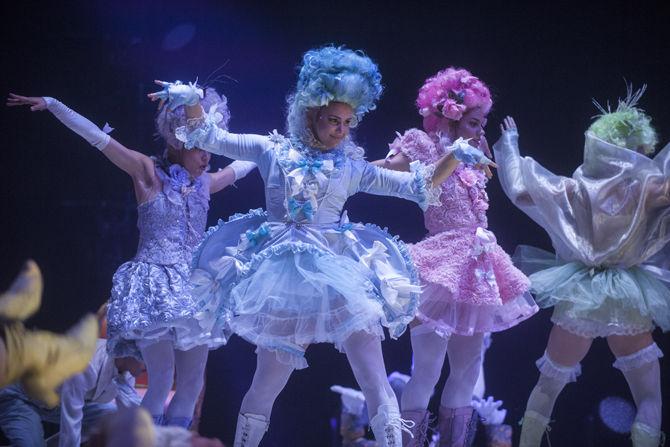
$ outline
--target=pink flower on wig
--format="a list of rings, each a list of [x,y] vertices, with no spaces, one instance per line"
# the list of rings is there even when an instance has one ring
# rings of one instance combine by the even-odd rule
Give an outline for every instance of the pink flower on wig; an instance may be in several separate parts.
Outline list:
[[[465,112],[476,107],[482,108],[484,112],[488,113],[492,105],[492,99],[488,88],[483,82],[466,70],[449,67],[439,72],[434,76],[428,79],[420,89],[416,102],[419,112],[424,118],[424,127],[427,132],[435,131],[440,118],[445,118],[455,121],[460,120]]]

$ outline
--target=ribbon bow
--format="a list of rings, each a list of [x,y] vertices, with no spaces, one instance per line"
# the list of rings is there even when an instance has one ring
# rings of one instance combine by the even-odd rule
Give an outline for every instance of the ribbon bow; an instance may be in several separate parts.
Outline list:
[[[310,175],[314,177],[318,183],[320,187],[327,182],[327,178],[325,174],[331,172],[334,168],[334,164],[333,160],[325,160],[318,158],[315,159],[304,156],[297,151],[291,149],[288,156],[292,163],[292,169],[287,175],[291,181],[292,196],[296,194],[302,189],[306,177]]]
[[[479,226],[476,231],[474,245],[473,244],[471,255],[475,258],[484,253],[490,252],[494,249],[496,241],[495,235],[491,232]]]
[[[301,214],[307,221],[312,221],[314,216],[315,208],[310,201],[298,201],[295,197],[290,197],[287,202],[288,212],[292,220],[296,221],[300,220]]]
[[[262,240],[270,235],[270,230],[268,226],[264,222],[256,231],[248,230],[246,231],[245,235],[247,239],[249,246],[253,247],[258,245]]]
[[[485,281],[493,289],[497,284],[496,278],[492,268],[489,267],[485,269],[475,268],[475,275],[478,281]]]

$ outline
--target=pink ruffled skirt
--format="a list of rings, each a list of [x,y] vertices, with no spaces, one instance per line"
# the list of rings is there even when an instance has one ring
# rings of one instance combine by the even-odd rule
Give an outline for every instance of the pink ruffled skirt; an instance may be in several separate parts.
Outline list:
[[[527,277],[514,266],[508,254],[498,245],[492,232],[480,227],[449,230],[433,235],[410,247],[410,252],[420,276],[423,287],[416,319],[446,337],[451,334],[468,335],[483,332],[495,332],[507,329],[530,317],[539,310],[528,290],[530,283]]]

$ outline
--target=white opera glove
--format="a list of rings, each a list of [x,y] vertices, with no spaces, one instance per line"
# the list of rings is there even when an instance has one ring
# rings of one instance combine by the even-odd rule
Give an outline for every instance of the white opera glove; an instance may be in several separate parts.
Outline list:
[[[499,425],[503,423],[505,419],[507,411],[506,409],[501,409],[503,402],[500,400],[494,401],[492,396],[487,397],[489,398],[478,400],[473,400],[472,405],[479,415],[485,425]]]
[[[114,130],[106,124],[102,130],[89,120],[66,106],[66,105],[51,97],[43,97],[49,111],[68,128],[86,140],[86,141],[99,150],[103,150],[109,143],[110,137],[107,133]]]
[[[161,91],[153,94],[155,98],[166,101],[169,109],[173,110],[178,107],[183,105],[190,106],[196,105],[204,97],[204,93],[202,89],[197,87],[195,83],[190,82],[185,84],[178,80],[174,82],[159,82],[164,89]]]
[[[365,397],[361,391],[350,388],[343,387],[338,385],[334,385],[329,388],[332,391],[340,394],[342,402],[343,410],[347,413],[357,415],[362,414],[365,401]]]
[[[249,161],[236,160],[226,166],[231,168],[234,172],[236,181],[242,178],[249,174],[253,169],[257,167],[255,163]]]

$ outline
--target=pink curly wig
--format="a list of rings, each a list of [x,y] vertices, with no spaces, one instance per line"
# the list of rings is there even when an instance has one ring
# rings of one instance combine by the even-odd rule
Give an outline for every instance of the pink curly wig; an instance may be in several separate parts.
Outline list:
[[[465,112],[473,108],[482,108],[485,113],[489,112],[492,106],[492,99],[488,87],[479,79],[466,70],[452,67],[448,67],[427,80],[420,89],[416,102],[419,112],[424,118],[424,129],[428,132],[435,132],[441,119],[445,118],[455,121],[459,121]]]

